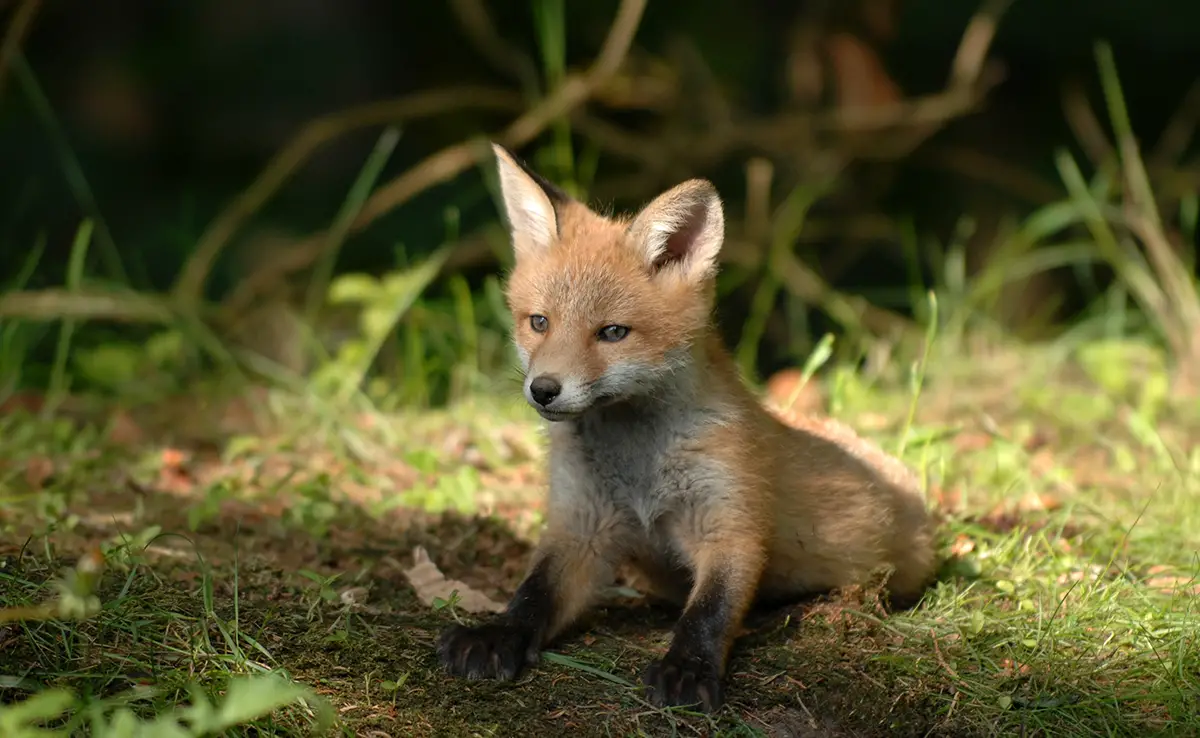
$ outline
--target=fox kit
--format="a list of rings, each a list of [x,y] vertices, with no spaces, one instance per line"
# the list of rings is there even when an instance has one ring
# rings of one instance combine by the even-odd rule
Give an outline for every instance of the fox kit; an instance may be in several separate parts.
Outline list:
[[[451,626],[439,636],[438,658],[451,675],[512,680],[552,640],[580,617],[623,564],[636,568],[657,595],[683,606],[667,654],[647,667],[642,677],[649,700],[660,706],[696,705],[709,712],[722,705],[727,654],[752,603],[783,600],[866,581],[878,566],[892,569],[887,587],[894,602],[915,601],[933,576],[932,527],[914,477],[901,463],[835,422],[808,421],[796,430],[772,416],[742,382],[713,325],[714,279],[725,230],[722,204],[714,187],[706,180],[689,180],[658,196],[633,218],[602,217],[530,170],[504,148],[493,145],[516,262],[505,291],[515,322],[515,342],[524,373],[524,397],[550,423],[548,520],[526,576],[502,615],[478,627]]]

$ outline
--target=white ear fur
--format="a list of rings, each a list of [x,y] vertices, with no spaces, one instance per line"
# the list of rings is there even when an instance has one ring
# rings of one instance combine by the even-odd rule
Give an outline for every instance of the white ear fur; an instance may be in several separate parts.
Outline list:
[[[550,248],[557,237],[557,217],[553,204],[542,186],[502,147],[492,143],[513,247],[519,258],[538,254]]]
[[[628,229],[628,238],[633,246],[642,250],[648,268],[655,272],[676,265],[688,279],[697,280],[711,276],[715,269],[718,255],[724,241],[724,226],[723,207],[715,187],[707,180],[693,179],[680,184],[657,197],[640,212]]]

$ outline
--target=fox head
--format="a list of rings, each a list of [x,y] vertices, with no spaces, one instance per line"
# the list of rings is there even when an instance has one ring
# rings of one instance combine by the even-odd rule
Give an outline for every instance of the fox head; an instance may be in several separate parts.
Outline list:
[[[710,325],[718,253],[724,238],[724,211],[715,187],[706,180],[692,179],[662,193],[632,217],[603,217],[530,170],[504,148],[493,144],[515,262],[507,283],[506,298],[514,320],[514,340],[524,372],[524,397],[545,419],[553,421],[573,419],[591,408],[650,394],[676,379],[675,372],[689,363],[697,337]]]

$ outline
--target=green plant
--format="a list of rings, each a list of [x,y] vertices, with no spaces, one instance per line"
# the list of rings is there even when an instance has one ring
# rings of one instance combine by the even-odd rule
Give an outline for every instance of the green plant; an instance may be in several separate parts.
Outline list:
[[[307,688],[274,675],[247,676],[229,679],[223,698],[214,702],[194,684],[189,685],[190,704],[150,718],[142,718],[129,707],[114,699],[79,707],[72,691],[62,688],[44,691],[24,701],[0,706],[0,733],[10,738],[63,738],[75,734],[69,728],[87,727],[89,734],[98,738],[200,738],[217,735],[252,722],[290,705],[299,704],[316,716],[315,728],[319,734],[326,732],[333,723],[334,715],[327,702]],[[43,723],[67,720],[63,729],[38,727]]]

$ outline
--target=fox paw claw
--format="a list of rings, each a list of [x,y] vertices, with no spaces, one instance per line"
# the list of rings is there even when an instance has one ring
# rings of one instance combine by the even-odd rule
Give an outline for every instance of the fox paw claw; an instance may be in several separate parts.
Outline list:
[[[659,707],[699,705],[700,710],[707,713],[713,712],[722,706],[724,699],[722,679],[714,665],[702,658],[675,655],[669,652],[664,658],[649,665],[642,676],[649,702]]]
[[[474,627],[468,627],[456,624],[445,629],[440,635],[437,650],[440,663],[450,674],[474,680],[483,679],[513,680],[530,661],[529,652],[534,635],[527,630],[507,623],[490,623]]]

